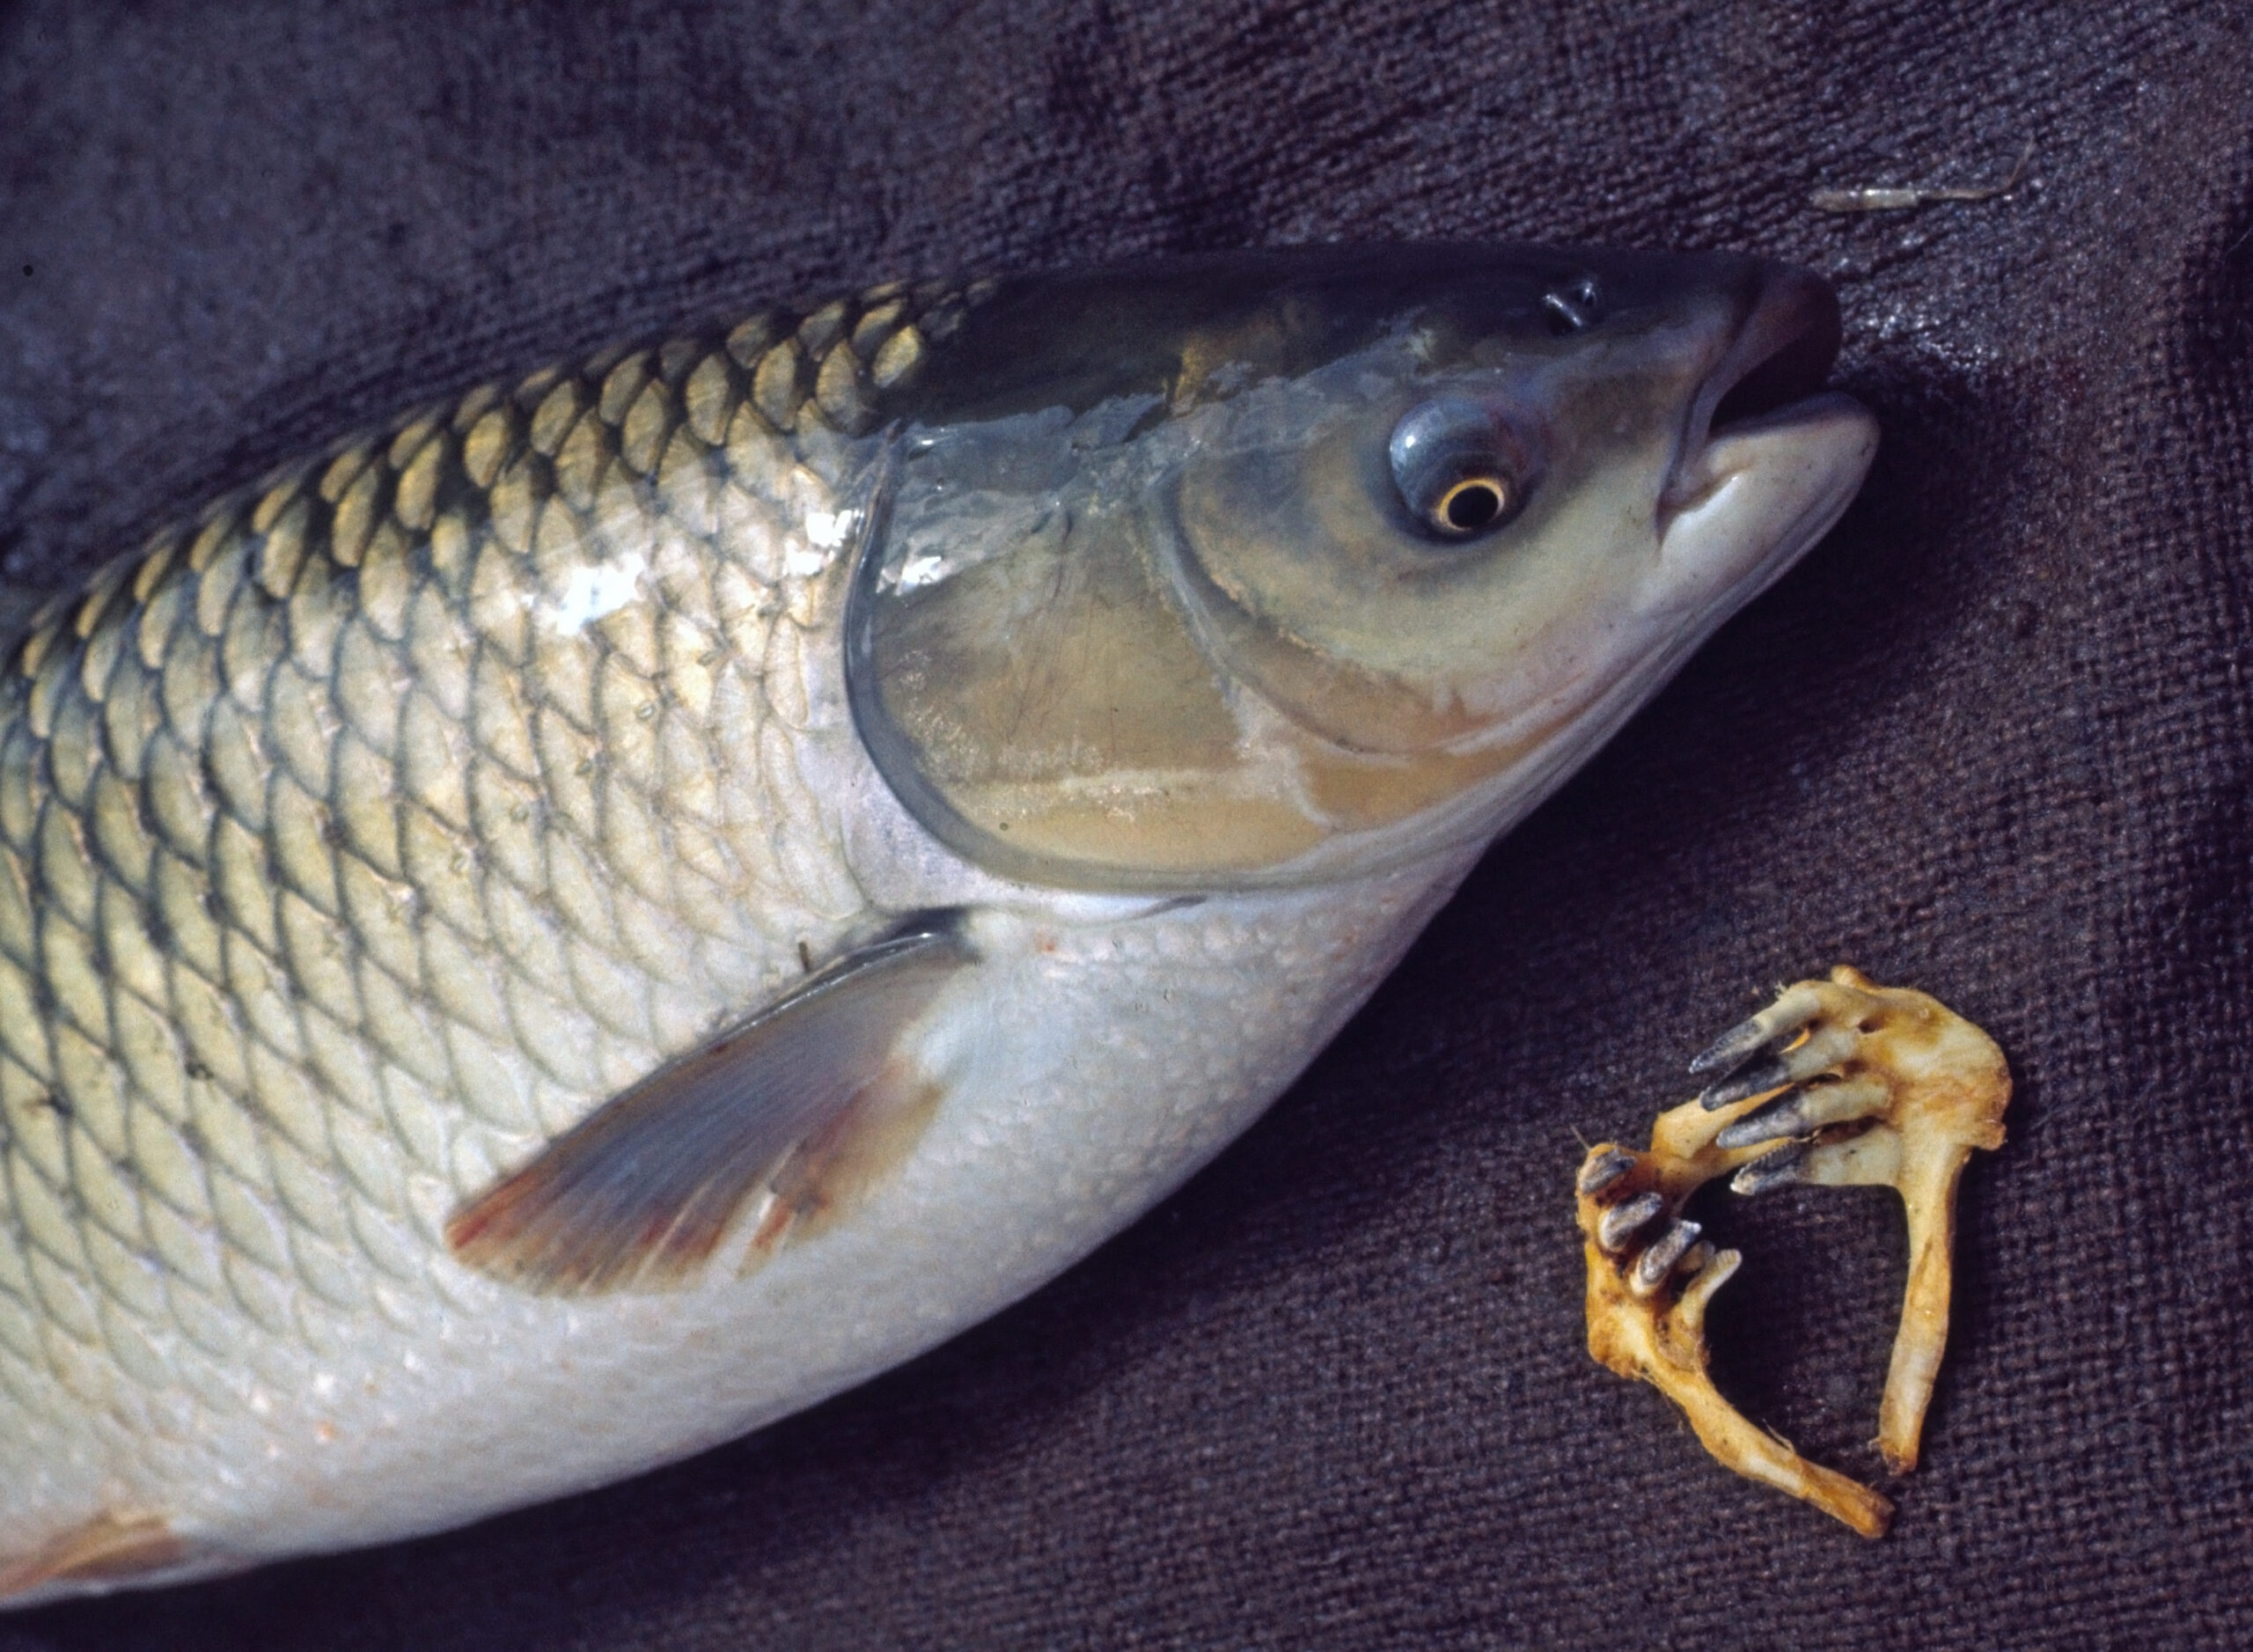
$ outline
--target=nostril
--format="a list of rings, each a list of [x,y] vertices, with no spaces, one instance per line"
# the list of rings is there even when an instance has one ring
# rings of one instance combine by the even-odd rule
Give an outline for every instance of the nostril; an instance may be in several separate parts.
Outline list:
[[[1604,317],[1603,292],[1593,275],[1582,275],[1551,289],[1543,297],[1543,310],[1545,325],[1552,336],[1568,336],[1597,325]]]

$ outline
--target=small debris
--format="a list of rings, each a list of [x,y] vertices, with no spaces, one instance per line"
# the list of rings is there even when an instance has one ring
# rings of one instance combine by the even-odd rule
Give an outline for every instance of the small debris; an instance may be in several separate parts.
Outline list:
[[[1903,210],[1949,202],[1979,202],[1999,198],[2014,190],[2024,179],[2035,146],[2029,138],[2007,176],[1999,184],[1976,187],[1875,187],[1840,189],[1820,189],[1809,194],[1809,202],[1815,209],[1835,214]]]

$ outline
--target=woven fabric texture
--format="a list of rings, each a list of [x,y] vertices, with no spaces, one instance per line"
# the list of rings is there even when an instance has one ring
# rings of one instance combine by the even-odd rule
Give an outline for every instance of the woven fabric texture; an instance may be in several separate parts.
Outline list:
[[[1171,250],[1395,236],[1737,247],[1799,259],[1838,283],[1847,323],[1841,377],[1881,417],[1885,444],[1863,496],[1827,545],[1732,627],[1570,787],[1486,859],[1377,999],[1254,1131],[1161,1210],[1027,1303],[920,1362],[760,1435],[635,1482],[411,1545],[0,1619],[0,1649],[1326,1646],[2146,1648],[2253,1646],[2253,19],[2242,5],[1502,0],[1143,0],[295,6],[29,0],[0,11],[0,549],[18,588],[47,583],[317,438],[478,379],[745,301],[923,272],[1053,268]],[[1633,1135],[1686,1092],[1684,1060],[1774,986],[1841,961],[1935,992],[1998,1036],[2020,1079],[2007,1145],[1967,1178],[1955,1333],[1919,1468],[1876,1546],[1712,1465],[1659,1397],[1589,1362],[1567,1186],[1585,1138]],[[1716,1311],[1717,1370],[1750,1412],[1819,1459],[1864,1476],[1904,1259],[1890,1194],[1784,1193],[1718,1212],[1748,1262]],[[1814,187],[1996,179],[2030,140],[2030,175],[2007,199],[1846,218],[1809,209]]]

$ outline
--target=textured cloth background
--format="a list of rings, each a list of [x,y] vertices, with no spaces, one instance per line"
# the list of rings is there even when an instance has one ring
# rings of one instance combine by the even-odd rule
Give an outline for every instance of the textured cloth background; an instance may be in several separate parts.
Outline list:
[[[1838,283],[1848,325],[1843,377],[1880,415],[1886,443],[1864,496],[1827,546],[1713,645],[1578,781],[1486,861],[1390,985],[1260,1127],[1158,1213],[1026,1303],[925,1359],[763,1435],[631,1484],[413,1545],[0,1620],[0,1649],[936,1646],[2214,1647],[2253,1645],[2253,828],[2246,630],[2253,575],[2253,41],[2241,5],[1617,4],[1052,0],[775,6],[40,4],[0,10],[0,548],[18,584],[49,580],[341,427],[679,317],[888,276],[1338,238],[1499,237],[1742,248],[1801,259]],[[1589,1362],[1567,1184],[1585,1137],[1635,1133],[1685,1093],[1682,1061],[1776,983],[1843,959],[1938,993],[1998,1035],[2020,1076],[2007,1147],[1968,1178],[1950,1361],[1893,1536],[1877,1546],[1711,1465],[1660,1398]],[[1822,1460],[1864,1476],[1904,1259],[1890,1195],[1786,1193],[1716,1215],[1749,1260],[1715,1315],[1721,1377],[1756,1415]],[[2007,201],[1849,220],[1807,209],[1812,187],[1991,179],[2032,138],[2031,179]]]

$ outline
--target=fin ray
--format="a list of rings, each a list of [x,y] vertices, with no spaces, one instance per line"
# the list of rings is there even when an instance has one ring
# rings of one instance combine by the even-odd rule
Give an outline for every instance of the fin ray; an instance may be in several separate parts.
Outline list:
[[[898,1112],[880,1103],[887,1087],[927,1085],[893,1059],[899,1035],[972,955],[953,923],[944,916],[919,923],[837,961],[762,1011],[626,1090],[453,1215],[447,1241],[462,1262],[543,1294],[592,1294],[638,1285],[676,1285],[713,1253],[745,1204],[788,1158],[855,1114]]]
[[[104,1512],[62,1533],[33,1553],[12,1560],[0,1559],[0,1603],[55,1583],[96,1584],[125,1582],[179,1565],[190,1558],[190,1551],[163,1518],[151,1516],[122,1516]]]

